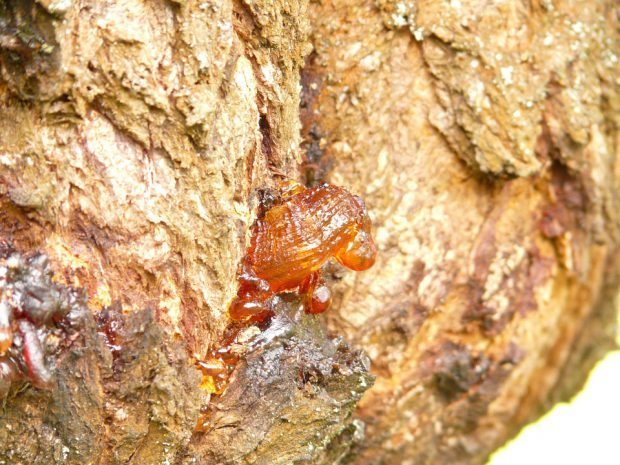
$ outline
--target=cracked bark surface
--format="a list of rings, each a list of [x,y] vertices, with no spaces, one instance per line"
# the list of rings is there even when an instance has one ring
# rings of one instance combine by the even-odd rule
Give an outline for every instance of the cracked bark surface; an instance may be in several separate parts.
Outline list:
[[[60,293],[79,294],[80,328],[55,321],[38,329],[55,382],[49,391],[14,381],[0,410],[0,464],[62,464],[480,464],[524,424],[577,391],[593,363],[613,345],[619,275],[620,97],[620,9],[613,0],[507,2],[358,0],[152,1],[3,0],[0,4],[0,267],[10,267],[11,255],[49,257],[49,277]],[[224,395],[212,398],[199,387],[200,375],[191,361],[219,343],[227,323],[226,309],[236,292],[235,278],[257,210],[259,189],[273,187],[283,176],[315,184],[326,179],[363,196],[373,219],[380,258],[371,270],[357,274],[331,263],[323,271],[335,297],[331,309],[320,317],[302,315],[296,295],[283,297],[277,318],[257,336]],[[193,433],[195,421],[206,409],[210,419],[206,433]],[[0,298],[7,301],[10,286],[0,288]]]

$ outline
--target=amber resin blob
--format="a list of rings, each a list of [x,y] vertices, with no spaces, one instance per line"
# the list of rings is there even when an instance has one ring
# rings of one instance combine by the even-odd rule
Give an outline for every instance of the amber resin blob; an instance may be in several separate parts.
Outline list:
[[[371,222],[363,200],[342,188],[325,183],[315,188],[307,189],[288,181],[278,202],[254,223],[251,243],[239,277],[240,287],[237,298],[230,307],[229,314],[232,320],[261,319],[270,311],[268,301],[275,293],[296,290],[307,296],[306,312],[319,314],[329,306],[330,294],[318,271],[331,257],[350,269],[361,271],[370,268],[374,263],[377,252],[371,233]]]
[[[346,267],[358,271],[366,270],[374,264],[377,253],[371,230],[372,226],[364,201],[342,188],[325,183],[317,187],[307,189],[293,181],[283,182],[275,193],[271,191],[263,205],[263,210],[253,226],[251,243],[238,275],[239,290],[228,311],[231,322],[228,328],[221,348],[212,350],[206,359],[197,363],[203,374],[203,387],[214,394],[222,393],[229,375],[239,357],[239,347],[247,336],[245,330],[251,325],[265,323],[273,315],[274,303],[279,292],[298,292],[303,299],[306,312],[316,314],[327,310],[331,300],[331,293],[320,274],[321,267],[330,259],[334,259]]]

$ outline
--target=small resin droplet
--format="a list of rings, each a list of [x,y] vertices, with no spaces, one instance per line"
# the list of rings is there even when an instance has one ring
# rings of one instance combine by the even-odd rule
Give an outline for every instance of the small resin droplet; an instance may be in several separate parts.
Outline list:
[[[331,292],[327,286],[327,285],[323,283],[316,287],[313,292],[312,297],[311,303],[308,309],[307,308],[308,313],[316,314],[324,312],[329,306],[331,302]]]
[[[13,337],[12,331],[8,328],[0,328],[0,356],[4,355],[6,352],[12,345]]]
[[[214,376],[225,373],[227,370],[226,365],[222,359],[216,358],[209,358],[203,361],[198,361],[197,364],[200,369],[205,375]]]
[[[11,309],[6,301],[1,301],[0,304],[0,355],[4,355],[9,348],[11,347],[13,339],[13,334],[11,329],[10,322]]]
[[[232,321],[260,322],[265,320],[271,315],[271,311],[267,308],[266,308],[264,303],[260,301],[249,301],[236,299],[229,309],[228,314]]]

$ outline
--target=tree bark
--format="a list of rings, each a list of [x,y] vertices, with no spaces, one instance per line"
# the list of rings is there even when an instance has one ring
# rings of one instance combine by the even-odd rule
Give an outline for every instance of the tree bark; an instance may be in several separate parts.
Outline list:
[[[21,365],[23,379],[1,378],[0,463],[21,464],[480,464],[528,421],[577,391],[594,362],[614,344],[620,261],[618,253],[620,197],[620,10],[615,1],[519,1],[271,0],[137,1],[3,0],[0,8],[0,297],[16,316],[22,310],[17,296],[38,295],[38,308],[61,309],[34,322],[52,381],[44,386]],[[272,188],[283,178],[299,179],[311,186],[326,180],[363,196],[371,213],[380,256],[372,269],[358,274],[331,263],[322,270],[335,298],[323,316],[304,315],[299,295],[286,294],[270,326],[247,330],[253,337],[224,394],[214,397],[200,387],[200,373],[193,363],[219,344],[228,323],[226,308],[237,293],[236,273],[248,243],[261,189]],[[22,358],[23,335],[16,338],[8,355]],[[205,432],[194,431],[197,420],[207,418]]]

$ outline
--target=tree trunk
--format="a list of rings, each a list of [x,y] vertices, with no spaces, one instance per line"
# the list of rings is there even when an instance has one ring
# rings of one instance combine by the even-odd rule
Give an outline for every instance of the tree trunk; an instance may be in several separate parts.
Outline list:
[[[620,280],[619,238],[620,134],[620,9],[615,1],[519,1],[265,0],[141,1],[2,0],[0,11],[0,296],[14,323],[23,312],[11,346],[0,360],[0,464],[426,464],[479,465],[524,424],[579,388],[592,364],[613,345],[616,294]],[[222,396],[203,389],[195,362],[220,343],[228,323],[227,308],[237,291],[236,275],[257,213],[259,193],[284,178],[341,185],[366,199],[380,256],[372,269],[358,274],[331,263],[322,270],[335,298],[323,316],[304,315],[299,295],[288,293],[269,327],[249,328],[254,336]],[[193,430],[200,418],[206,419],[204,431]],[[36,365],[36,340],[43,357]]]

